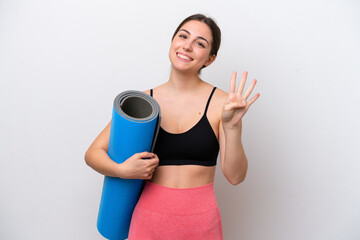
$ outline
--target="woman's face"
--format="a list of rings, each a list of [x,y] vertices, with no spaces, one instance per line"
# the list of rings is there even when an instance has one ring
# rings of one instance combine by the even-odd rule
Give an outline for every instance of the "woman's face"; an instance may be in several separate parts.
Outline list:
[[[188,72],[197,74],[201,67],[210,65],[215,58],[215,56],[210,56],[211,47],[212,41],[212,34],[210,28],[204,23],[196,20],[192,20],[185,23],[176,34],[172,41],[169,53],[169,57],[173,68],[180,71]]]

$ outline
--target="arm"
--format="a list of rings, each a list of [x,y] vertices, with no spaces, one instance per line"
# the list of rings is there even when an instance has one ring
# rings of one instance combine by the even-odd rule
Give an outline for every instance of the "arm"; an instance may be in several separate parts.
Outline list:
[[[254,80],[243,96],[241,95],[244,87],[247,75],[247,72],[244,72],[237,91],[235,94],[236,82],[236,72],[234,72],[231,79],[230,90],[226,100],[223,106],[220,124],[219,125],[219,134],[221,161],[221,166],[223,174],[231,184],[236,185],[240,183],[245,179],[248,166],[248,162],[243,147],[241,138],[242,126],[242,118],[249,108],[252,103],[261,95],[257,93],[253,98],[248,101],[246,101],[256,84],[256,80]]]
[[[87,164],[96,171],[102,174],[107,176],[123,178],[146,179],[151,179],[159,160],[155,154],[147,152],[137,153],[122,163],[118,164],[109,157],[107,153],[108,150],[111,122],[110,122],[99,135],[90,146],[86,153],[84,157]],[[145,160],[142,158],[152,158]]]
[[[240,183],[245,179],[247,171],[248,165],[247,159],[244,151],[241,139],[241,123],[239,129],[232,129],[224,131],[223,125],[221,121],[220,123],[219,136],[220,148],[221,168],[224,175],[231,184],[236,185]]]
[[[114,177],[122,177],[122,173],[120,165],[115,162],[111,160],[107,153],[109,141],[111,121],[99,135],[90,146],[86,152],[84,158],[88,166],[89,166],[98,172],[104,175]]]

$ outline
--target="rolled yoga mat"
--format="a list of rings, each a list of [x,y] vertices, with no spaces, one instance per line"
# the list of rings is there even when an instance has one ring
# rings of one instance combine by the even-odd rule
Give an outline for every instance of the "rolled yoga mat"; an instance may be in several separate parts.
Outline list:
[[[114,101],[113,111],[108,150],[108,156],[117,163],[121,163],[136,153],[145,151],[152,152],[160,125],[160,108],[155,99],[145,93],[138,91],[126,91],[119,94]],[[98,215],[97,228],[101,235],[108,239],[115,240],[122,240],[127,238],[131,219],[133,211],[141,193],[143,185],[143,180],[137,179],[124,179],[106,176],[104,180],[100,206]]]

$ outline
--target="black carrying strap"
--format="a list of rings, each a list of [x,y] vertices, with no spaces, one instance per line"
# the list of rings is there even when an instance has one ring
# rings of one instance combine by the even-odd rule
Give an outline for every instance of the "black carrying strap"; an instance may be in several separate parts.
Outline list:
[[[217,87],[214,87],[211,93],[207,102],[207,104],[205,110],[204,115],[206,115],[209,104],[213,94],[216,88]]]
[[[153,96],[153,89],[150,89],[150,96]]]

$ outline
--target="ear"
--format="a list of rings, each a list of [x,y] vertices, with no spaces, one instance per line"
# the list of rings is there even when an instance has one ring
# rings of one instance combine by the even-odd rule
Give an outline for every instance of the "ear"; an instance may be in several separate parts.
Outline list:
[[[206,67],[210,65],[214,60],[215,62],[216,56],[214,53],[213,55],[209,56],[209,59],[204,63],[204,67],[205,65]]]

